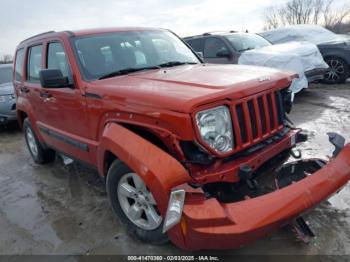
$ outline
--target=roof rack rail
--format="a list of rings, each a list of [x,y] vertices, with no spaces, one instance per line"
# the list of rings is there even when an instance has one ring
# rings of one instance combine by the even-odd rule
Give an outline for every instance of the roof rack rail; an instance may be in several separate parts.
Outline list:
[[[233,30],[225,31],[221,30],[223,31],[214,31],[208,32],[201,34],[204,36],[212,35],[213,34],[228,33],[236,33],[239,31]]]
[[[206,32],[202,34],[198,35],[189,36],[185,37],[183,37],[183,39],[188,40],[199,37],[205,36],[209,36],[214,34],[218,34],[233,33],[238,33],[240,32],[235,30],[231,30],[229,31],[216,31]]]
[[[48,32],[41,33],[30,37],[26,39],[21,42],[22,43],[28,40],[41,36],[52,33],[55,33],[55,31],[46,31]]]
[[[67,33],[70,37],[74,37],[76,35],[71,31],[67,30],[63,32]]]

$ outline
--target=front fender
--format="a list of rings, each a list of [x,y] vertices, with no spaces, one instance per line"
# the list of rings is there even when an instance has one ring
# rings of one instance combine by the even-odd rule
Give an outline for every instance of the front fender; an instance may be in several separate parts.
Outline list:
[[[190,182],[191,178],[184,167],[173,157],[148,141],[129,130],[116,123],[108,123],[103,132],[98,149],[98,168],[101,175],[105,175],[105,157],[107,152],[111,152],[119,159],[140,176],[152,193],[157,203],[160,214],[164,217],[166,213],[170,193],[173,188],[179,185]]]

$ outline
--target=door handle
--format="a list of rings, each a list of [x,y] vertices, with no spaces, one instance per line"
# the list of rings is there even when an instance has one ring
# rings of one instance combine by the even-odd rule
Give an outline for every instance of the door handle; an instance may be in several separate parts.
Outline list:
[[[51,94],[47,92],[40,92],[40,97],[47,99],[52,97],[52,94]]]
[[[20,88],[20,91],[23,93],[29,93],[30,91],[30,89],[24,86]]]

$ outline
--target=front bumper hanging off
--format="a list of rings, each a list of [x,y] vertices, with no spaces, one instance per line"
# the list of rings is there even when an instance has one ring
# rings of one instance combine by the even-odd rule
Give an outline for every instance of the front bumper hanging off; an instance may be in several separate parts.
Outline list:
[[[327,199],[342,188],[350,179],[350,144],[343,146],[333,141],[340,139],[332,139],[330,134],[330,140],[337,148],[338,152],[334,154],[334,158],[315,173],[307,175],[306,177],[287,186],[261,196],[232,203],[221,203],[215,198],[206,198],[204,193],[201,188],[195,189],[186,184],[179,186],[186,190],[186,198],[180,223],[168,231],[169,238],[178,246],[187,250],[239,248],[265,235],[271,231],[292,222],[301,214],[323,201]]]

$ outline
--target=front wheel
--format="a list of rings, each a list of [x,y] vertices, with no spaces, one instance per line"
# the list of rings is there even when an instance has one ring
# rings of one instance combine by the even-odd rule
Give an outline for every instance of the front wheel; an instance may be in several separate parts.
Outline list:
[[[349,67],[346,62],[342,59],[337,57],[332,56],[325,59],[325,61],[329,66],[329,68],[325,74],[324,79],[323,81],[328,84],[335,84],[344,83],[345,81],[349,76]]]
[[[167,240],[167,236],[162,231],[163,219],[157,207],[157,204],[152,194],[143,180],[120,160],[115,160],[112,164],[107,175],[107,192],[113,210],[123,224],[125,224],[129,233],[139,239],[146,242],[156,244],[164,244]]]

